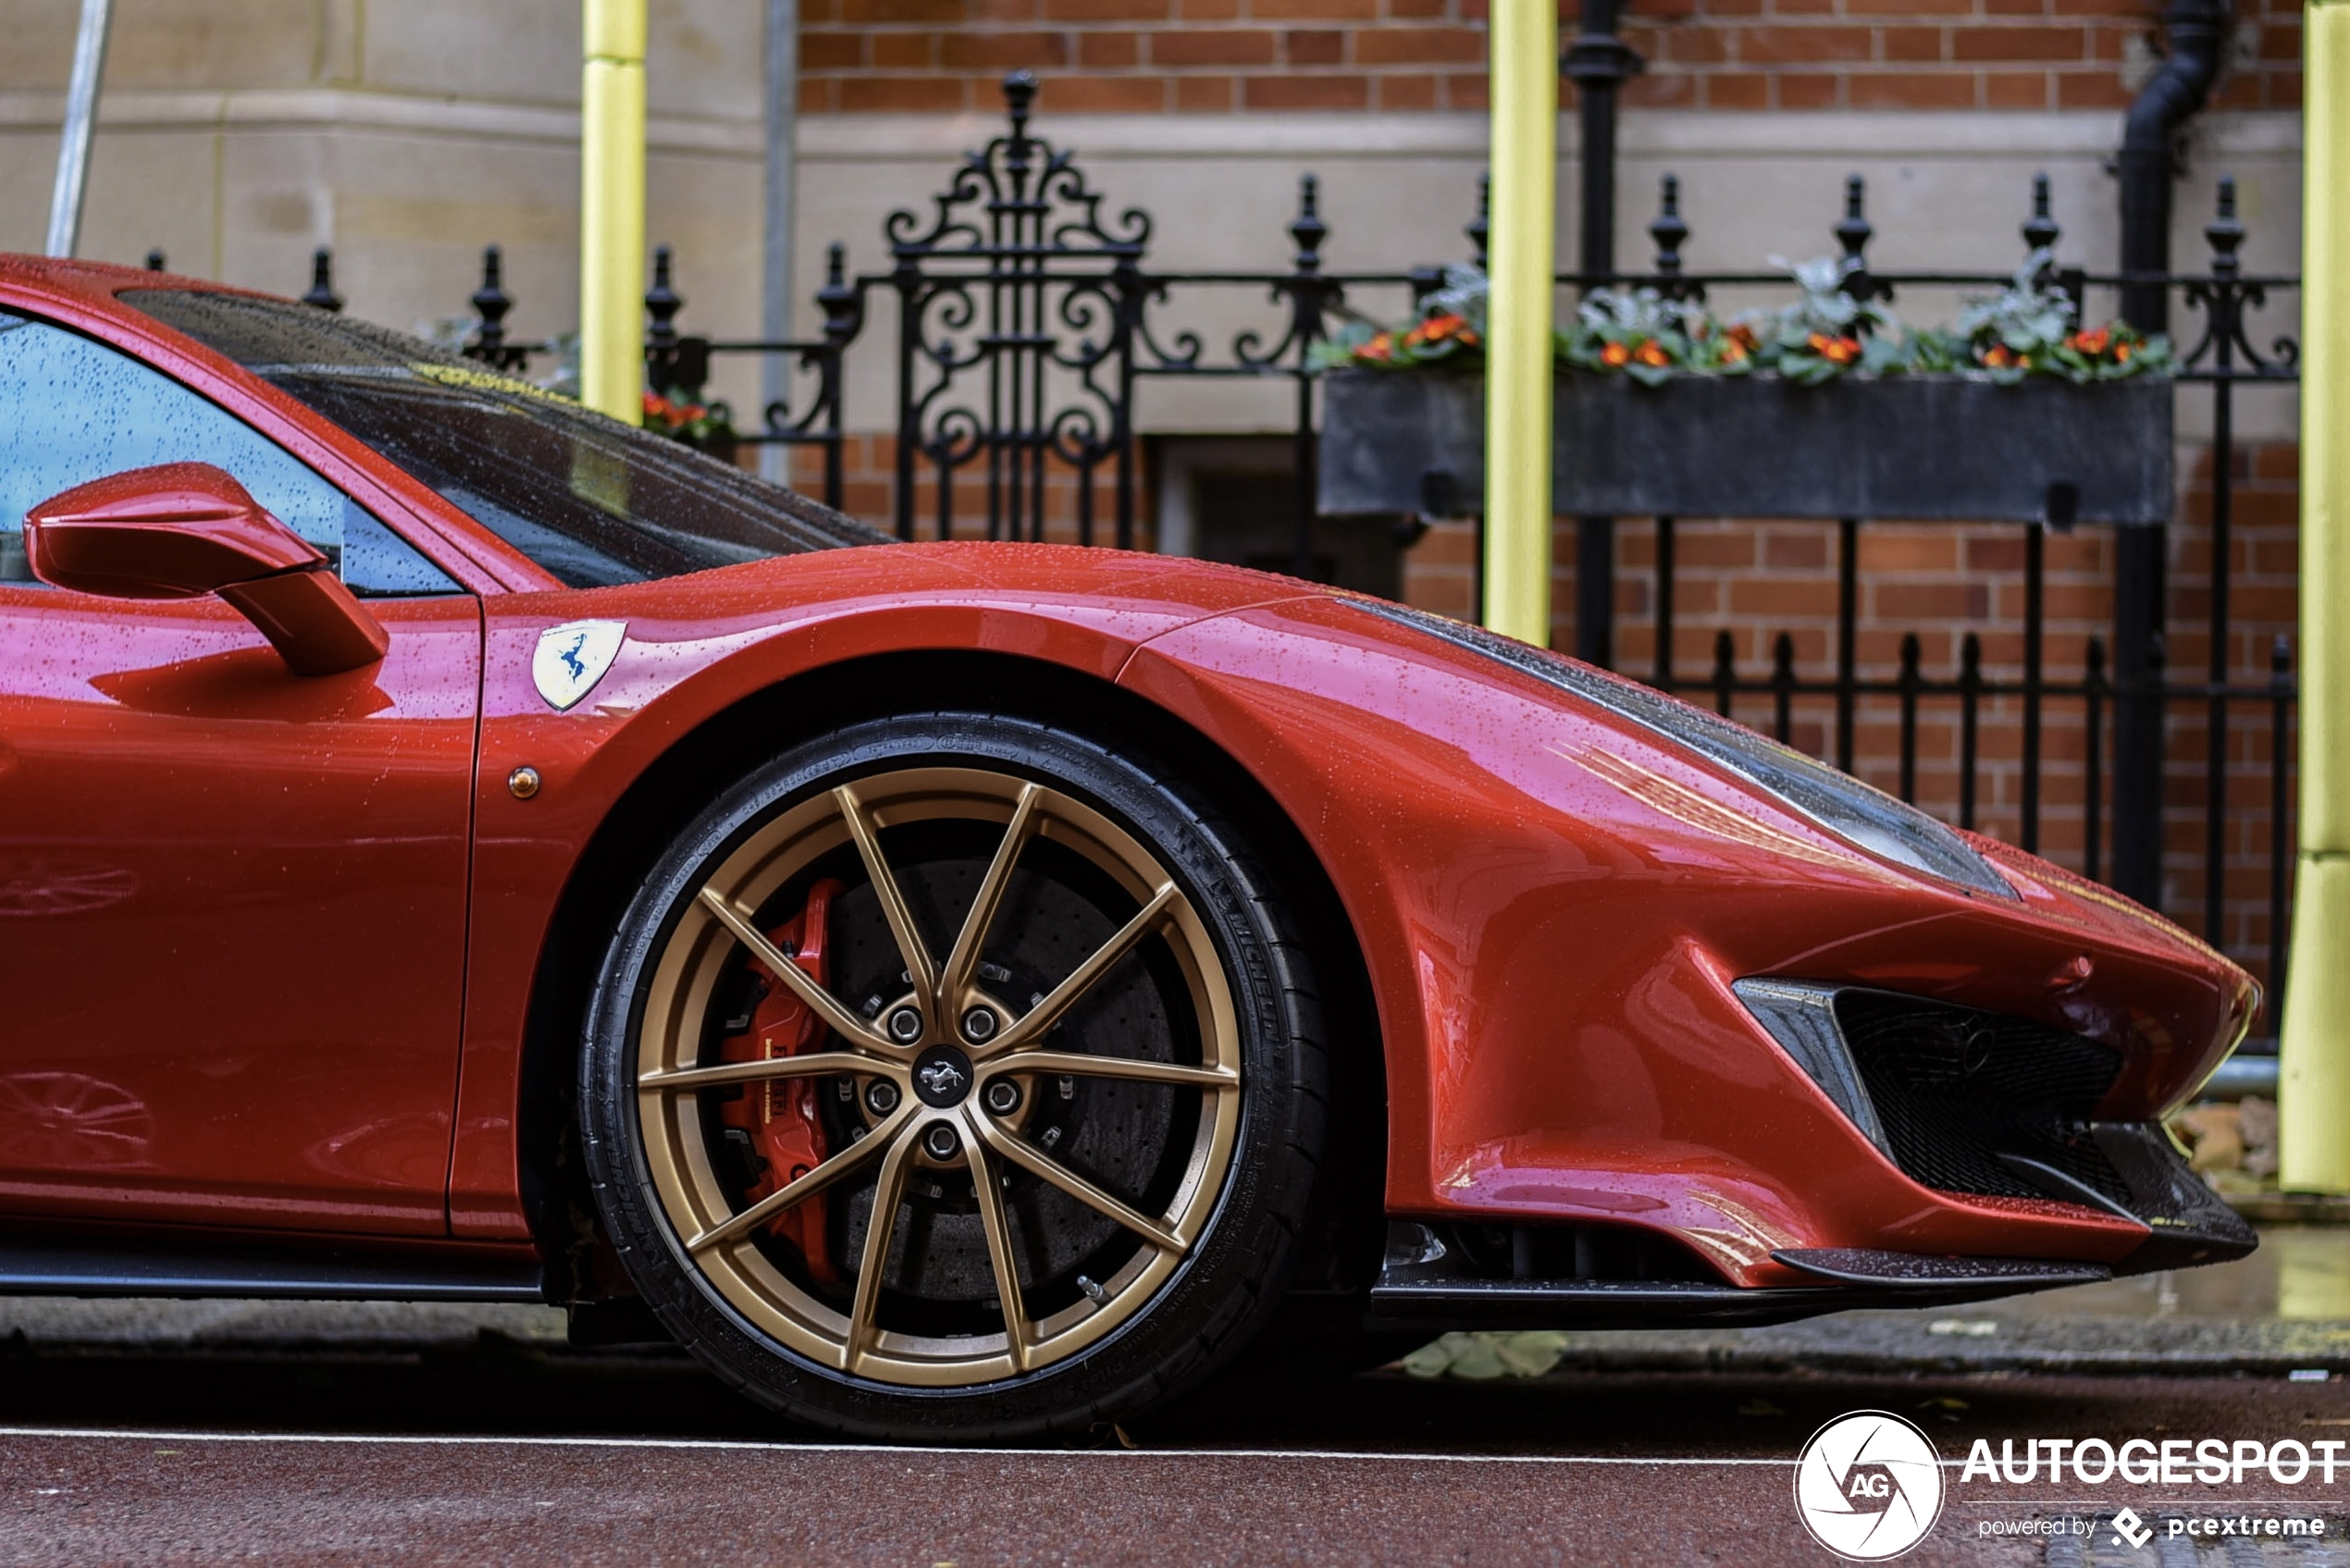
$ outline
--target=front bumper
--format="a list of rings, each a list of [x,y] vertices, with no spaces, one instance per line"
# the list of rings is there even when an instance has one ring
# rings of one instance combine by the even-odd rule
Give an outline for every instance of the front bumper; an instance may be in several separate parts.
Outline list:
[[[2243,1257],[2257,1244],[2253,1229],[2195,1177],[2158,1120],[2100,1120],[2097,1113],[2125,1065],[2121,1052],[2055,1028],[1945,1003],[1854,986],[1776,979],[1747,979],[1732,989],[1762,1027],[1886,1159],[1923,1187],[1976,1197],[2054,1199],[2145,1226],[2147,1239],[2114,1265],[2118,1273],[2140,1273]]]

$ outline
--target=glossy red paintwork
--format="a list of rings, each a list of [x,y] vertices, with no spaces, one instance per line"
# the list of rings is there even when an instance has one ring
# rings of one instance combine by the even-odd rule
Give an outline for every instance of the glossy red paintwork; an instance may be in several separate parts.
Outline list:
[[[55,926],[41,968],[44,1030],[6,1033],[0,1074],[105,1059],[153,1117],[159,1154],[134,1182],[87,1169],[6,1175],[0,1203],[346,1229],[435,1229],[441,1188],[424,1167],[445,1152],[448,1235],[526,1240],[515,1133],[530,988],[565,883],[621,794],[681,737],[784,679],[885,653],[993,650],[1115,683],[1188,723],[1260,782],[1321,859],[1354,925],[1375,991],[1390,1108],[1388,1200],[1394,1213],[1603,1219],[1670,1230],[1742,1284],[1789,1282],[1769,1251],[1807,1245],[2120,1260],[2145,1237],[2139,1226],[2068,1204],[1959,1197],[1919,1188],[1884,1159],[1752,1021],[1728,987],[1751,974],[1863,982],[2030,1017],[2110,1043],[2128,1058],[2107,1114],[2149,1116],[2194,1085],[2240,1031],[2254,994],[2243,974],[2173,927],[2034,858],[1985,845],[2022,895],[2012,903],[1923,881],[1870,858],[1672,745],[1507,669],[1285,579],[1163,558],[1019,545],[933,545],[821,552],[623,588],[565,592],[414,484],[236,371],[106,299],[151,275],[0,265],[0,301],[80,323],[183,376],[315,463],[480,596],[401,607],[382,670],[304,684],[253,661],[254,635],[220,606],[89,606],[62,632],[57,596],[0,588],[0,855],[132,861],[139,895]],[[542,628],[592,615],[628,623],[619,658],[586,700],[555,713],[530,683],[530,656]],[[60,1043],[96,1017],[190,1019],[189,984],[224,1015],[192,1037],[124,1024],[103,1053]],[[361,1133],[355,1105],[385,1119],[385,1158],[321,1159],[312,1152]],[[199,910],[144,894],[216,876],[254,893]],[[158,770],[217,809],[162,809],[143,775]],[[1374,1042],[1342,1042],[1341,1070],[1373,1071]],[[527,764],[544,785],[526,801],[503,782]],[[392,976],[356,1023],[350,990]],[[231,1045],[266,1029],[283,1035],[268,1056]]]
[[[1793,1278],[1766,1261],[1773,1248],[1813,1245],[2117,1259],[2137,1243],[2139,1228],[2059,1204],[1961,1198],[1920,1188],[1889,1166],[1788,1059],[1762,1039],[1727,986],[1748,974],[1848,982],[1954,999],[2069,1028],[2124,1049],[2131,1065],[2106,1107],[2113,1116],[2147,1115],[2209,1069],[2251,999],[2244,976],[2188,937],[2024,856],[2000,852],[2026,894],[2018,905],[1928,883],[1885,866],[1639,730],[1562,701],[1545,686],[1444,645],[1408,646],[1372,617],[1330,600],[1300,600],[1205,622],[1150,644],[1126,672],[1126,684],[1200,726],[1267,783],[1315,842],[1351,910],[1379,992],[1390,1067],[1390,1204],[1400,1211],[1541,1214],[1635,1220],[1671,1228],[1744,1284]],[[2047,982],[2085,956],[2096,978],[2070,990]]]
[[[113,598],[171,599],[192,598],[260,576],[326,565],[326,556],[270,517],[231,475],[205,463],[177,463],[101,477],[37,504],[23,519],[25,549],[33,573],[43,582]]]
[[[218,595],[261,631],[295,675],[322,676],[352,671],[379,661],[389,649],[389,633],[332,571],[322,567],[275,574],[219,588]]]
[[[11,1002],[0,1037],[0,1204],[12,1213],[179,1219],[310,1229],[439,1233],[459,1036],[480,615],[474,599],[383,604],[390,648],[382,662],[340,675],[298,678],[245,619],[216,599],[138,605],[14,585],[0,586],[0,902]]]
[[[115,599],[175,600],[214,592],[254,623],[297,675],[331,675],[375,662],[388,650],[388,634],[334,574],[325,555],[270,515],[230,475],[208,463],[175,463],[101,477],[37,504],[24,518],[24,546],[32,574],[47,584]]]

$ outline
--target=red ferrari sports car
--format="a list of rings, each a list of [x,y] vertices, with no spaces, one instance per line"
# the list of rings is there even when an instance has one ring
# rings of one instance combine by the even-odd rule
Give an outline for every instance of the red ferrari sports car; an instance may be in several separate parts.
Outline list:
[[[105,266],[0,260],[0,1290],[542,1300],[569,1305],[583,1340],[672,1336],[752,1398],[823,1427],[898,1438],[1033,1435],[1114,1417],[1185,1390],[1283,1314],[1367,1330],[1775,1320],[1866,1304],[1948,1302],[2240,1255],[2252,1234],[2188,1172],[2160,1126],[2246,1030],[2257,990],[2220,955],[2096,884],[1931,818],[1711,713],[1550,653],[1400,606],[1235,568],[1103,550],[977,543],[899,544],[726,466],[405,338],[284,301]]]

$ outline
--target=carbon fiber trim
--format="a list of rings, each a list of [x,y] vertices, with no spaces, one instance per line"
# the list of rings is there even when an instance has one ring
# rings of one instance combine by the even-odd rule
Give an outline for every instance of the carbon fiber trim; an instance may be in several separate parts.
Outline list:
[[[2224,1261],[2248,1254],[2258,1246],[2254,1229],[2197,1177],[2158,1123],[2097,1123],[2091,1131],[2098,1146],[2130,1187],[2130,1212],[2150,1228],[2150,1239],[2125,1261],[2121,1272],[2138,1273]]]
[[[419,1254],[366,1254],[340,1249],[312,1252],[182,1246],[87,1246],[31,1240],[0,1241],[0,1292],[40,1295],[504,1302],[544,1302],[543,1271],[537,1264]]]
[[[2051,1260],[1933,1256],[1865,1249],[1780,1249],[1771,1254],[1775,1261],[1813,1276],[1848,1284],[1920,1290],[1993,1288],[2023,1290],[2099,1282],[2112,1278],[2112,1268],[2097,1264]]]
[[[1735,982],[1732,990],[1775,1040],[1860,1130],[1889,1158],[1896,1157],[1844,1037],[1836,1010],[1837,986],[1764,978],[1749,978]]]

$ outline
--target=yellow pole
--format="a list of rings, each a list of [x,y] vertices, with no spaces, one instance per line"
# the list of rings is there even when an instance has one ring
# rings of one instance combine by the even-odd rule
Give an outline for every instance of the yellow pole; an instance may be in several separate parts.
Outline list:
[[[1485,494],[1484,599],[1487,626],[1544,648],[1550,642],[1553,239],[1559,37],[1554,0],[1493,0],[1490,21],[1491,187]]]
[[[647,35],[647,0],[584,0],[580,318],[580,367],[583,401],[588,406],[634,426],[642,420],[646,105],[644,67]]]
[[[2312,0],[2306,9],[2303,379],[2301,411],[2300,670],[2299,847],[2286,1006],[2281,1032],[2281,1183],[2289,1190],[2350,1193],[2350,0]]]

